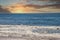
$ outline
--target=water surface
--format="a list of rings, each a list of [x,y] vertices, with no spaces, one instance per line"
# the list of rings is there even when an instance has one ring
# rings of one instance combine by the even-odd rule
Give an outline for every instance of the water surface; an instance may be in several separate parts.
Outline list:
[[[60,13],[42,13],[30,14],[2,14],[1,12],[0,17],[0,24],[5,25],[9,24],[12,25],[22,25],[20,24],[25,25],[31,25],[44,26],[48,26],[46,25],[51,26],[60,26]]]

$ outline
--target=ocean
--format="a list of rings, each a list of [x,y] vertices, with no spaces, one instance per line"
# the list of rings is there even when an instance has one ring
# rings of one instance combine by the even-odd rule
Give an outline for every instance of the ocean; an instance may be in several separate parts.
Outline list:
[[[37,13],[33,14],[35,13],[29,14],[15,14],[5,13],[1,13],[0,16],[0,24],[3,25],[26,25],[39,26],[60,26],[60,13]]]
[[[0,13],[0,40],[60,40],[60,13],[37,13],[33,14],[35,13],[29,14],[18,14],[4,13]]]

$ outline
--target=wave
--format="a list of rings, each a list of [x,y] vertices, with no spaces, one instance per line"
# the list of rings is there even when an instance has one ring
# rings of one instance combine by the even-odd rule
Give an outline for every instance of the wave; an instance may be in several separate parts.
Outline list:
[[[60,40],[60,33],[57,32],[60,32],[60,26],[36,26],[24,25],[0,25],[0,39],[2,40],[6,40],[4,39],[9,40],[55,40],[53,39],[57,40]]]
[[[0,25],[0,33],[11,33],[24,34],[36,34],[34,35],[39,34],[39,35],[42,34],[60,34],[60,26],[35,26],[23,25]]]

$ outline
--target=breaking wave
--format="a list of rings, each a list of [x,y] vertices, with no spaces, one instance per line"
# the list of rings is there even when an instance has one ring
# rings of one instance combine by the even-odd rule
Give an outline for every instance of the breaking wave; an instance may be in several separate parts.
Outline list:
[[[0,25],[0,31],[1,37],[3,35],[16,34],[30,34],[43,36],[54,36],[52,35],[57,36],[58,35],[59,37],[60,31],[60,26],[35,26],[23,25]]]

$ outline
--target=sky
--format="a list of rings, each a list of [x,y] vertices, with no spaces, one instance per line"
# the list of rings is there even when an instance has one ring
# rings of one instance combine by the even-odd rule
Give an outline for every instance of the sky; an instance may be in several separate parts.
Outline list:
[[[21,0],[0,0],[0,5],[9,5],[10,4],[19,2]]]
[[[55,1],[49,0],[42,0],[44,1],[40,0],[0,0],[0,5],[2,5],[1,9],[0,7],[1,12],[7,12],[7,11],[12,13],[17,13],[30,12],[56,12],[54,11],[59,12],[60,12],[60,4],[60,0]],[[21,3],[26,4],[26,5],[18,4]],[[59,4],[59,5],[55,5],[55,4]],[[11,5],[12,4],[14,5]],[[27,5],[27,4],[28,4],[29,5]],[[9,5],[10,5],[10,6],[9,7]],[[41,6],[42,5],[44,6]],[[49,5],[50,5],[50,6],[49,7]],[[52,6],[53,5],[55,6]],[[48,7],[47,8],[47,6],[48,6]],[[5,10],[6,10],[6,11],[5,11]]]
[[[46,2],[48,1],[43,2],[43,1],[32,0],[34,1],[30,0],[28,1],[26,0],[0,0],[0,5],[4,5],[2,6],[8,5],[14,3],[21,3],[21,2],[25,4],[32,4],[43,5],[55,4],[58,4],[54,1],[55,2],[50,1]]]

